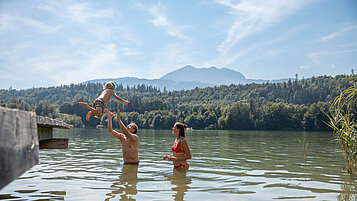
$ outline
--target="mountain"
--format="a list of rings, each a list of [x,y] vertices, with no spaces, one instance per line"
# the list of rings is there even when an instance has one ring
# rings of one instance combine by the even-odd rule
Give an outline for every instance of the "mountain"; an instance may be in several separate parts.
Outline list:
[[[205,68],[201,68],[201,69],[190,66],[186,66],[184,67],[166,74],[159,79],[173,80],[181,82],[188,82],[197,81],[203,83],[207,83],[217,85],[243,84],[248,83],[247,79],[239,72],[229,69],[225,68],[219,69],[215,67]]]
[[[150,85],[159,89],[164,90],[165,87],[167,91],[172,91],[185,90],[192,89],[196,87],[203,88],[216,86],[213,84],[202,83],[197,81],[184,82],[180,82],[172,80],[160,79],[143,79],[132,77],[123,77],[125,78],[100,79],[90,80],[82,83],[82,84],[91,83],[105,83],[109,81],[113,81],[117,83],[122,83],[125,88],[127,85],[131,87],[136,86],[140,84]]]
[[[150,85],[159,89],[164,90],[165,87],[169,91],[187,90],[192,89],[197,87],[200,88],[211,87],[221,85],[239,84],[258,83],[270,82],[271,83],[286,82],[290,79],[272,80],[266,80],[246,79],[244,75],[239,72],[230,69],[224,68],[219,69],[215,67],[205,68],[196,68],[192,66],[188,65],[177,70],[170,72],[158,79],[145,79],[132,77],[128,77],[107,79],[100,79],[90,80],[82,83],[82,84],[91,83],[105,83],[109,81],[113,81],[117,83],[122,83],[125,88],[128,84],[130,87],[135,86],[141,84]]]

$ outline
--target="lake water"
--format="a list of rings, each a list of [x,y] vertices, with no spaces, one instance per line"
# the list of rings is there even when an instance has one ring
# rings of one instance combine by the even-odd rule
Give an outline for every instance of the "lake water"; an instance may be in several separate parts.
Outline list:
[[[193,157],[189,162],[190,168],[187,173],[181,173],[174,170],[171,162],[162,160],[163,155],[171,153],[171,146],[174,140],[174,136],[170,130],[139,130],[140,143],[139,148],[140,166],[127,165],[123,166],[120,143],[108,133],[106,129],[71,129],[69,130],[55,130],[55,137],[70,138],[69,148],[60,150],[40,150],[40,163],[25,173],[0,191],[0,199],[13,200],[161,200],[277,200],[357,200],[357,179],[349,176],[343,171],[344,162],[338,147],[330,132],[258,131],[193,131],[186,134]],[[304,151],[298,139],[303,140],[308,144],[308,150],[304,157]]]

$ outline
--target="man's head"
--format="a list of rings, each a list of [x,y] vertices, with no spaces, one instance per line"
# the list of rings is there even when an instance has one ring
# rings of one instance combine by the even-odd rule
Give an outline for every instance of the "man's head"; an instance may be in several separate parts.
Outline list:
[[[127,125],[127,128],[130,133],[136,134],[138,130],[138,128],[136,124],[134,123],[129,123],[131,124]]]

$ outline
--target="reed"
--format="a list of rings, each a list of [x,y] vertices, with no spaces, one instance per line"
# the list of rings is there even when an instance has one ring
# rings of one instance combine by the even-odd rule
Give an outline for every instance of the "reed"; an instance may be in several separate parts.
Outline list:
[[[302,145],[302,149],[304,153],[304,158],[305,164],[306,166],[306,158],[308,150],[308,144],[303,138],[302,140],[298,139],[299,143]]]
[[[357,96],[357,77],[354,77],[351,81],[351,86],[347,89],[343,91],[341,89],[340,95],[335,98],[329,109],[329,114],[327,115],[330,121],[326,122],[333,130],[335,137],[339,143],[341,149],[345,160],[346,169],[349,174],[353,174],[356,173],[357,167],[357,130],[356,118],[357,118],[356,106]]]
[[[304,180],[307,180],[306,175],[307,175],[306,172],[307,163],[306,160],[308,149],[308,144],[303,138],[302,140],[298,139],[299,143],[302,145],[302,149],[304,153]]]

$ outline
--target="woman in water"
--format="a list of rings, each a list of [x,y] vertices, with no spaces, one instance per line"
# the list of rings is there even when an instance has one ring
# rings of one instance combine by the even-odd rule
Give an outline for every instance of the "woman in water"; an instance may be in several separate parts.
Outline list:
[[[185,137],[185,130],[187,127],[187,125],[177,122],[176,122],[172,129],[172,135],[173,133],[176,137],[176,138],[172,146],[173,155],[168,156],[168,155],[163,156],[164,160],[174,161],[173,162],[173,164],[175,169],[184,171],[188,169],[190,167],[189,166],[186,160],[191,159],[191,154],[187,141]]]

